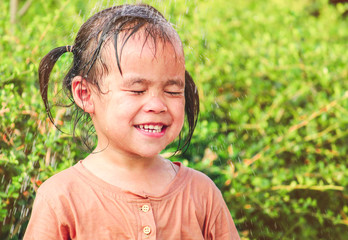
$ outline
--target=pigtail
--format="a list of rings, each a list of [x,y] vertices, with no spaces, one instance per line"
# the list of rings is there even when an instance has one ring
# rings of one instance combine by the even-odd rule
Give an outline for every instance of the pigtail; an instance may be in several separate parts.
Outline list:
[[[199,101],[199,97],[198,93],[197,88],[191,76],[187,70],[185,70],[185,111],[187,118],[189,129],[188,134],[184,143],[182,147],[180,146],[181,144],[181,135],[180,133],[179,140],[179,145],[177,151],[178,152],[179,150],[183,150],[183,154],[186,151],[190,144],[191,139],[195,128],[197,123],[199,111],[200,110]]]
[[[44,103],[47,114],[51,122],[55,125],[48,101],[47,93],[48,89],[49,78],[53,68],[58,59],[66,52],[71,52],[73,47],[69,46],[61,46],[63,47],[59,47],[52,50],[42,59],[40,63],[38,73],[39,71],[39,77],[40,93]]]

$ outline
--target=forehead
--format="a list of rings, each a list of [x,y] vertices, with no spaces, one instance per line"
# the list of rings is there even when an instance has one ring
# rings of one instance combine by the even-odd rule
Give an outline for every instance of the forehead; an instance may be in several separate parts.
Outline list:
[[[165,42],[160,40],[156,40],[148,39],[145,43],[143,37],[134,36],[134,38],[130,39],[119,52],[120,52],[120,57],[119,55],[120,60],[125,59],[125,54],[129,59],[129,57],[150,58],[152,57],[154,64],[160,60],[162,61],[171,62],[184,63],[184,56],[180,45],[176,42]]]
[[[164,39],[159,36],[155,36],[148,34],[143,30],[140,30],[131,36],[127,33],[120,33],[117,40],[117,45],[116,48],[113,39],[107,41],[102,51],[102,61],[111,68],[115,67],[115,63],[119,62],[121,68],[123,68],[129,60],[136,58],[143,59],[147,59],[151,58],[154,64],[158,63],[159,60],[164,61],[169,64],[170,63],[181,64],[185,65],[185,59],[182,44],[179,37],[174,30],[168,39]]]
[[[129,38],[127,42],[123,45],[124,41],[120,36],[117,45],[118,60],[120,65],[118,67],[113,41],[108,41],[103,50],[102,51],[102,60],[104,65],[107,66],[107,70],[106,74],[101,76],[102,82],[106,84],[116,84],[120,86],[134,86],[134,84],[147,85],[170,86],[175,85],[181,87],[185,87],[185,59],[180,41],[164,41],[161,39],[154,39],[150,37],[146,40],[146,36],[136,33]]]

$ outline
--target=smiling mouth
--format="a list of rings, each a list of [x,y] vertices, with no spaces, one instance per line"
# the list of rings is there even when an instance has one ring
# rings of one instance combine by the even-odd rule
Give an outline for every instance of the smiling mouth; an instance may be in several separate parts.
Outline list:
[[[152,125],[154,124],[141,124],[139,125],[135,125],[135,127],[143,131],[151,133],[160,133],[167,128],[167,126],[160,124]]]

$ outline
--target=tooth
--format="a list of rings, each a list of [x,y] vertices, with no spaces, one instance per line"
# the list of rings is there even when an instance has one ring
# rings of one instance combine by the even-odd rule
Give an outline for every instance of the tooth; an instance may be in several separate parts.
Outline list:
[[[149,125],[146,125],[144,126],[146,130],[147,129],[149,128]]]
[[[139,126],[141,127],[139,128],[144,129],[144,126],[142,125]]]
[[[153,125],[149,125],[149,128],[152,129],[155,127]]]

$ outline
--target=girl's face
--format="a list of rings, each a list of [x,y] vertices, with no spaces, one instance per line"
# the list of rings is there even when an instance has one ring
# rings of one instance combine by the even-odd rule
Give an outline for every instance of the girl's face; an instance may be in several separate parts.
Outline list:
[[[101,93],[92,92],[94,111],[91,115],[98,137],[98,145],[96,150],[113,151],[133,157],[151,158],[158,154],[179,135],[184,122],[185,112],[185,99],[184,95],[185,81],[185,63],[183,53],[179,43],[174,44],[157,42],[155,55],[155,45],[150,37],[144,46],[144,38],[138,33],[127,42],[120,55],[122,77],[118,69],[113,48],[110,43],[104,50],[108,66],[112,66],[108,75],[101,79]]]

